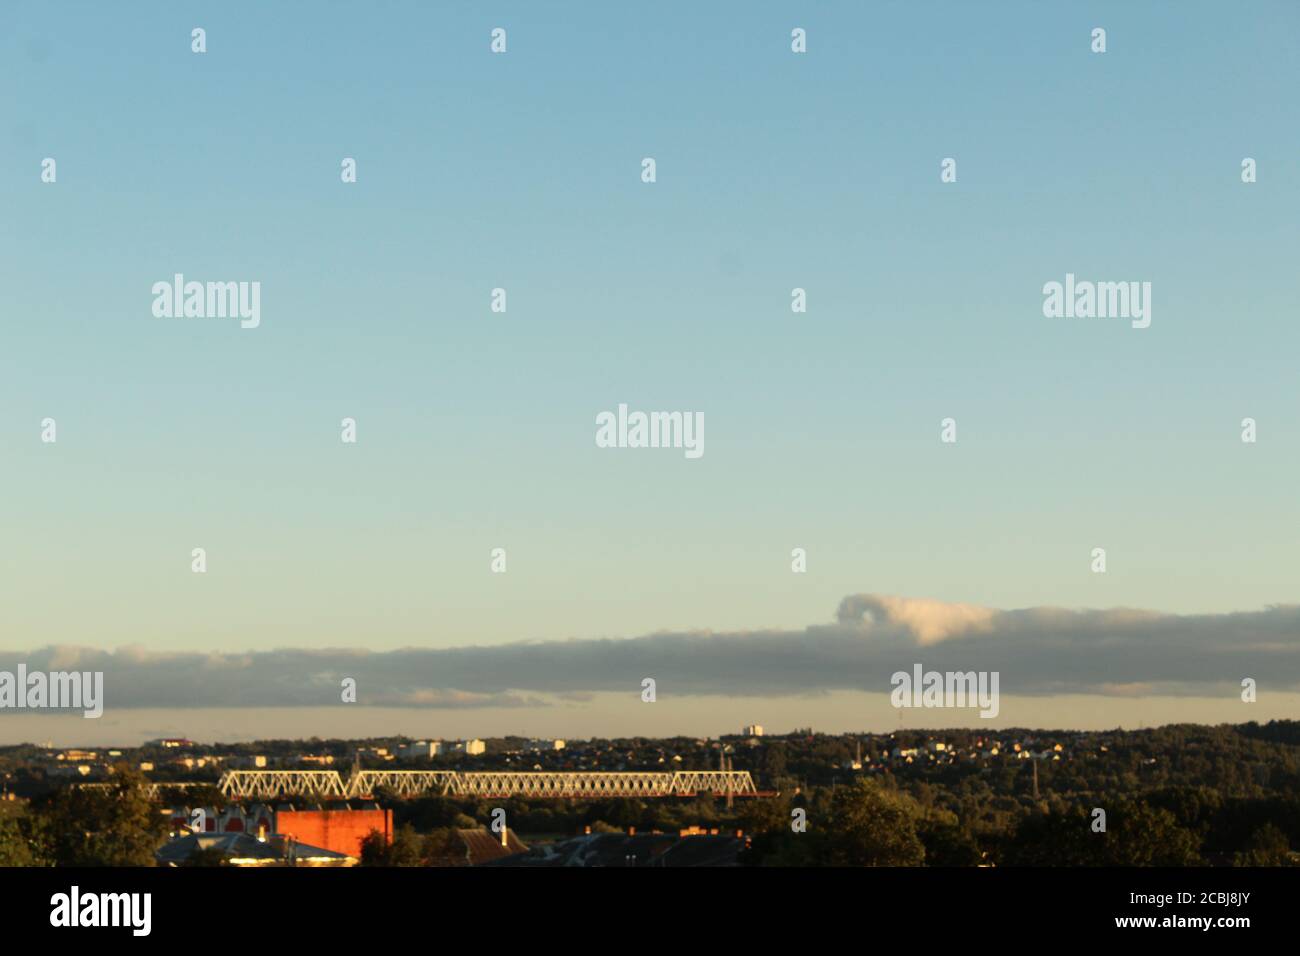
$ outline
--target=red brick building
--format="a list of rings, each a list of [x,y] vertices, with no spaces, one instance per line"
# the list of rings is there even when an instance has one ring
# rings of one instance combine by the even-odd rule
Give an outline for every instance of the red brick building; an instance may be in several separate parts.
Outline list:
[[[392,811],[376,807],[368,809],[306,809],[278,808],[275,812],[275,833],[279,835],[292,835],[297,841],[359,858],[361,854],[361,842],[373,829],[382,834],[386,842],[392,842]]]

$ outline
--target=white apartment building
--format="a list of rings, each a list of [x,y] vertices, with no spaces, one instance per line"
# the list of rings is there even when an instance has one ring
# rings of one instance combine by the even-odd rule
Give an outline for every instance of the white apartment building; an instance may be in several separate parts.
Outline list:
[[[422,741],[411,743],[399,748],[397,755],[404,759],[431,758],[442,752],[443,746],[440,741]]]

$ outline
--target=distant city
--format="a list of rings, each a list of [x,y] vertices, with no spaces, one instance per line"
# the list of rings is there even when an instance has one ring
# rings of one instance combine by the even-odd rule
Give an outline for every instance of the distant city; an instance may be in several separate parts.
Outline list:
[[[225,744],[170,737],[127,748],[50,748],[29,744],[0,748],[0,859],[15,865],[63,864],[281,866],[930,865],[1006,866],[1060,862],[1088,865],[1296,864],[1300,723],[1277,721],[1262,725],[1177,725],[1140,731],[902,730],[893,733],[821,734],[808,727],[774,735],[755,723],[715,738],[534,739],[519,737],[448,740],[424,738],[274,740]],[[121,821],[123,800],[138,805],[135,840],[62,840],[66,819]],[[1107,831],[1090,827],[1099,810],[1111,817]]]

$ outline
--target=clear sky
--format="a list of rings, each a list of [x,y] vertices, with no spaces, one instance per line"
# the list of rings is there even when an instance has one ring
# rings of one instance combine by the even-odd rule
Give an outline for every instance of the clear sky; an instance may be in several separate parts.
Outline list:
[[[0,19],[0,249],[5,277],[0,339],[0,646],[14,655],[52,645],[231,655],[280,648],[438,649],[702,630],[746,633],[829,625],[846,595],[895,595],[1000,608],[1146,608],[1168,615],[1226,614],[1297,602],[1299,425],[1296,226],[1300,205],[1300,5],[1214,3],[571,3],[201,4],[81,3],[7,5]],[[595,447],[595,416],[619,405],[704,413],[705,454]],[[180,272],[190,279],[261,282],[261,324],[153,317],[151,286]],[[1069,273],[1087,279],[1152,283],[1152,322],[1044,318],[1042,286]],[[869,710],[823,700],[805,710],[783,699],[791,723],[864,728]],[[524,717],[483,705],[477,732],[548,730],[559,708]],[[637,730],[641,719],[589,702],[578,713],[593,735]],[[685,722],[705,734],[769,719],[718,704]],[[1064,727],[1094,721],[1095,697],[1035,720]],[[1192,699],[1169,719],[1219,719]],[[807,548],[808,573],[790,573],[791,548]],[[489,52],[492,28],[507,29],[508,53]],[[357,419],[358,443],[340,442],[341,418]],[[508,573],[490,573],[490,551],[506,548]],[[791,288],[807,289],[808,312],[791,313]],[[943,418],[957,419],[957,444],[939,442]],[[1090,572],[1092,548],[1107,549],[1107,574]],[[793,27],[807,29],[807,54],[790,52]],[[1258,161],[1258,183],[1241,183],[1242,158]],[[508,312],[489,310],[492,288],[508,290]],[[939,182],[943,158],[957,159],[957,183]],[[1090,52],[1092,28],[1107,29],[1107,53]],[[342,158],[357,159],[357,183],[340,182]],[[57,419],[58,443],[40,442],[44,417]],[[190,572],[194,547],[207,549],[208,573]],[[206,29],[207,53],[191,53],[191,28]],[[640,181],[642,158],[656,158],[657,183]],[[1256,444],[1239,440],[1246,416],[1259,422]],[[41,182],[43,158],[57,160],[57,183]]]

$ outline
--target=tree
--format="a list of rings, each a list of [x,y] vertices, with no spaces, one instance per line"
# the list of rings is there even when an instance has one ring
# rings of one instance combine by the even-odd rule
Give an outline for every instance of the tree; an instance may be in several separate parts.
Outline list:
[[[390,844],[379,831],[373,830],[362,840],[360,862],[364,866],[401,867],[460,866],[466,865],[466,850],[454,828],[441,828],[422,835],[406,824],[397,828]]]
[[[61,866],[155,866],[154,853],[166,837],[167,822],[144,788],[145,780],[140,772],[126,763],[115,766],[112,785],[105,789],[68,788],[58,793],[43,811],[54,863]]]
[[[1001,863],[1012,866],[1075,866],[1098,865],[1097,847],[1088,843],[1089,836],[1103,836],[1091,833],[1089,817],[1082,808],[1070,807],[1045,812],[1031,812],[1020,819],[1003,852]]]
[[[46,832],[40,817],[12,803],[1,803],[0,808],[0,867],[25,867],[49,865],[46,843]]]
[[[1112,826],[1107,834],[1105,865],[1118,866],[1196,866],[1202,863],[1199,852],[1201,837],[1187,828],[1180,826],[1171,812],[1139,801],[1121,800],[1115,803]]]
[[[1235,855],[1234,866],[1282,866],[1288,864],[1290,849],[1288,838],[1279,828],[1271,823],[1267,823],[1255,830],[1247,844],[1246,851]]]
[[[883,789],[873,781],[863,781],[836,790],[832,799],[830,814],[823,827],[815,831],[818,837],[817,860],[821,865],[844,866],[921,866],[925,860],[925,849],[917,833],[919,809],[910,797]]]
[[[392,867],[419,867],[424,865],[422,840],[417,832],[408,825],[396,828],[391,842],[384,846],[380,861],[377,865]],[[372,835],[377,833],[373,830]]]
[[[740,823],[745,832],[752,835],[765,834],[777,834],[789,831],[793,806],[790,797],[776,797],[778,798],[749,800],[743,804],[739,817]]]
[[[1092,816],[1081,807],[1055,808],[1047,813],[1031,813],[1022,819],[1010,841],[1003,860],[1007,865],[1050,866],[1193,866],[1201,864],[1199,834],[1180,826],[1171,811],[1128,799],[1110,800],[1107,809],[1108,831],[1098,833],[1092,829]]]
[[[760,765],[763,776],[770,781],[774,781],[786,775],[787,771],[787,756],[784,742],[775,741],[764,748]]]
[[[976,866],[982,862],[983,856],[980,846],[971,832],[955,823],[927,820],[921,827],[918,834],[925,849],[925,860],[927,866]]]
[[[360,844],[360,854],[359,861],[361,866],[382,866],[387,865],[388,842],[383,833],[375,829],[371,829],[367,835],[363,838]]]
[[[425,835],[423,849],[424,857],[428,866],[465,866],[467,862],[467,849],[454,828],[440,828]]]

